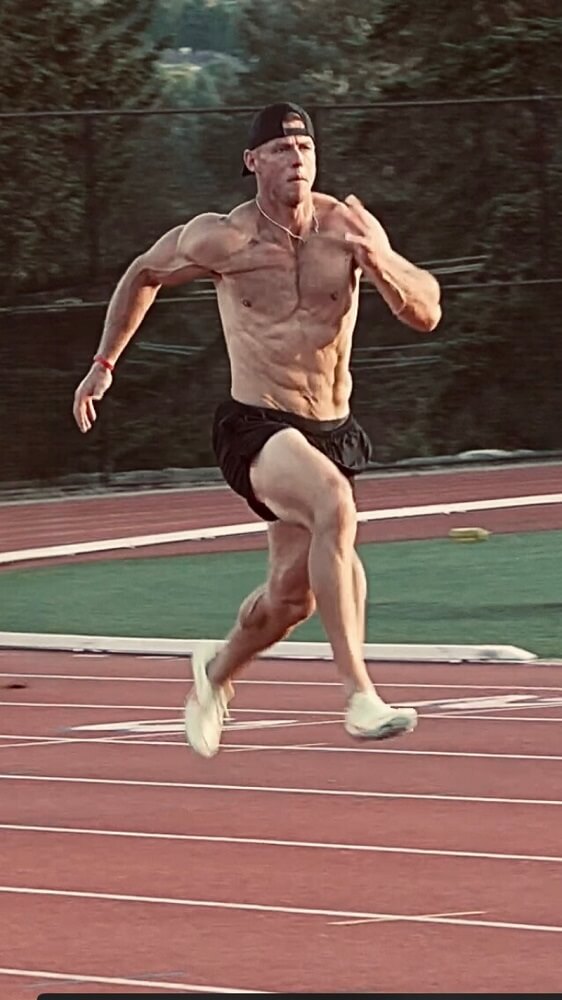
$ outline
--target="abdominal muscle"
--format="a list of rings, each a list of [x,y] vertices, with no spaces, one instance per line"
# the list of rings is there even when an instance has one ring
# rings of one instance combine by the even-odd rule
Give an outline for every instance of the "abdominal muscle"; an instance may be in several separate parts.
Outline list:
[[[243,403],[274,408],[318,420],[332,420],[347,416],[353,381],[349,371],[349,356],[350,336],[337,335],[332,342],[321,347],[310,344],[310,334],[304,338],[293,331],[284,335],[280,330],[257,334],[246,331],[235,334],[226,334],[226,342],[231,364],[231,390],[233,398]]]

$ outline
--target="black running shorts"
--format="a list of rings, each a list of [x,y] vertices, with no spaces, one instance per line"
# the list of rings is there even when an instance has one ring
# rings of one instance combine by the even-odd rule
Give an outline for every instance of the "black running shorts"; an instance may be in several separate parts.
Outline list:
[[[218,464],[227,483],[235,492],[245,499],[251,509],[264,520],[271,521],[279,520],[275,514],[255,497],[250,478],[251,465],[269,438],[281,430],[291,427],[300,431],[309,443],[330,459],[339,470],[350,480],[365,470],[371,457],[371,444],[366,433],[351,414],[339,420],[321,421],[302,417],[295,414],[266,407],[251,406],[230,399],[219,405],[215,413],[212,432],[212,443]]]

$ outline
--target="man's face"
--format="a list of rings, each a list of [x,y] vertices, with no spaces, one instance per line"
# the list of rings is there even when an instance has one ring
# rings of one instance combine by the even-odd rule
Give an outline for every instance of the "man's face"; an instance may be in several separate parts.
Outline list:
[[[293,135],[287,133],[284,137],[280,137],[263,144],[254,150],[246,151],[245,158],[246,164],[256,175],[259,190],[291,206],[297,205],[309,194],[316,175],[316,157],[314,141],[310,136],[299,134]],[[298,128],[302,123],[300,118],[291,117],[284,120],[283,125],[287,129]]]

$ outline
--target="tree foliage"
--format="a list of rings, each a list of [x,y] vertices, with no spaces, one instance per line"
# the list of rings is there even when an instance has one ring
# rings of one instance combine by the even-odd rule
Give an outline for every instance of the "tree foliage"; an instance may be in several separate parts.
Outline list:
[[[422,6],[415,0],[191,0],[37,0],[4,0],[0,63],[11,68],[0,81],[0,111],[85,110],[92,107],[148,109],[168,103],[186,107],[186,114],[57,119],[4,119],[0,133],[0,236],[4,301],[19,302],[24,291],[106,298],[127,261],[166,229],[204,210],[225,211],[254,194],[253,181],[239,176],[250,112],[192,113],[189,107],[258,106],[270,100],[293,99],[311,107],[318,131],[319,187],[340,197],[354,191],[381,220],[398,252],[437,271],[443,286],[444,321],[426,340],[393,320],[375,292],[363,295],[353,357],[355,410],[373,435],[376,459],[385,460],[479,448],[552,448],[561,446],[558,395],[562,358],[558,321],[562,299],[562,142],[558,94],[562,17],[551,0],[475,0],[469,5],[440,0]],[[73,436],[68,407],[74,384],[99,336],[103,309],[11,319],[0,349],[10,356],[10,374],[0,405],[11,446],[3,457],[2,476],[25,478],[33,467],[47,478],[50,469],[113,469],[213,463],[207,430],[211,409],[228,390],[228,367],[216,309],[198,287],[191,303],[155,306],[130,350],[102,419],[86,442]],[[161,78],[157,43],[169,32],[172,45],[222,50],[187,82]],[[22,414],[17,378],[25,375],[39,399],[46,378],[56,401],[26,459],[18,434],[32,441],[38,411]],[[481,271],[450,273],[459,258],[480,258]],[[236,41],[231,50],[217,26],[227,22]],[[146,353],[148,341],[177,353]],[[46,457],[54,439],[59,445],[51,462]]]
[[[243,0],[239,33],[251,72],[239,80],[243,95],[257,104],[286,97],[307,103],[336,105],[330,110],[318,111],[320,185],[340,197],[353,190],[385,224],[397,249],[418,262],[480,257],[486,262],[478,277],[444,278],[444,319],[431,344],[442,363],[418,367],[407,365],[375,374],[382,393],[373,396],[365,369],[357,368],[355,403],[378,431],[379,457],[395,456],[404,440],[407,455],[414,439],[435,452],[483,446],[554,446],[555,392],[526,391],[534,410],[514,406],[526,377],[535,386],[550,386],[552,362],[560,364],[560,343],[555,327],[557,285],[515,285],[561,275],[562,237],[555,221],[562,208],[560,104],[540,99],[541,95],[559,93],[559,56],[562,40],[562,15],[549,0],[538,0],[531,8],[522,0],[475,0],[470,6],[441,0],[422,6],[414,0],[350,0],[343,4],[309,0]],[[364,347],[412,339],[388,320],[372,296],[363,298],[357,342]],[[383,416],[389,412],[388,390],[403,403],[399,414],[393,404],[392,430],[385,429]],[[380,102],[377,109],[349,108],[344,104]],[[535,99],[487,103],[485,98],[520,98],[523,94]]]
[[[27,0],[4,0],[2,31],[0,35],[0,64],[10,68],[2,77],[0,89],[0,111],[6,114],[50,112],[50,116],[4,118],[0,132],[0,210],[5,221],[0,230],[0,258],[4,263],[2,282],[4,291],[32,290],[56,284],[70,283],[88,268],[87,210],[104,211],[108,188],[113,189],[134,153],[131,144],[137,125],[133,118],[114,117],[98,120],[96,137],[92,137],[86,117],[58,117],[56,111],[84,112],[95,108],[141,109],[149,107],[159,95],[158,51],[147,32],[152,10],[151,0]],[[95,180],[97,206],[88,205],[90,180]]]
[[[155,38],[176,49],[187,47],[199,51],[209,51],[235,54],[238,49],[236,0],[158,0],[158,16],[154,19],[152,31]]]

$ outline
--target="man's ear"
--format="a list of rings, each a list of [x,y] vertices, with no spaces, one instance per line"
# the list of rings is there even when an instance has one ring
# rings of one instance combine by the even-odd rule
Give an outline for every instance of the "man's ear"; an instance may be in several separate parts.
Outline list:
[[[255,173],[254,164],[254,156],[253,151],[246,149],[243,154],[243,159],[244,165],[246,169],[249,173]]]

